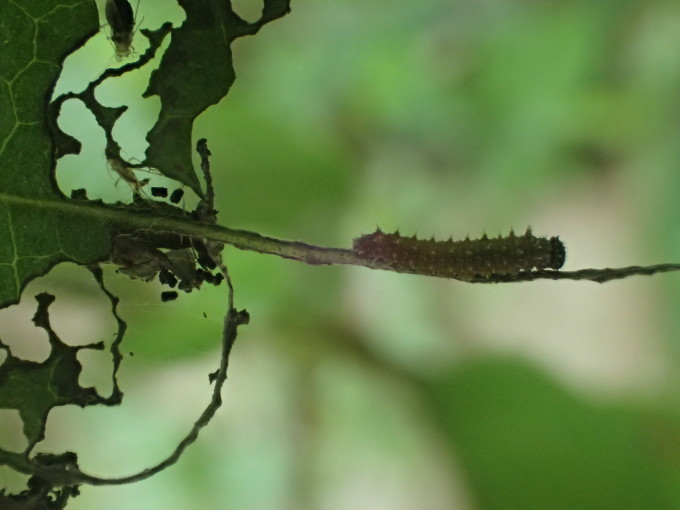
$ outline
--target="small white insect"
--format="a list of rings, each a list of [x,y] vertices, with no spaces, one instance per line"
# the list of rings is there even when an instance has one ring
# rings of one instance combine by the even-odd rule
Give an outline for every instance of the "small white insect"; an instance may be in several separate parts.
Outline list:
[[[109,157],[107,161],[112,170],[124,181],[129,184],[135,194],[144,196],[143,195],[142,187],[149,183],[149,179],[138,180],[130,166],[127,165],[124,161],[117,157]]]

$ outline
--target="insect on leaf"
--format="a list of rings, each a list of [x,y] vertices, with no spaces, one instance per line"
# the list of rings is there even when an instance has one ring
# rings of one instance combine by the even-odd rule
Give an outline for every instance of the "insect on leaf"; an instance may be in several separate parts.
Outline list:
[[[128,0],[107,0],[105,7],[105,16],[111,30],[111,41],[113,42],[117,58],[123,58],[129,56],[132,51],[132,43],[135,23],[133,10]]]

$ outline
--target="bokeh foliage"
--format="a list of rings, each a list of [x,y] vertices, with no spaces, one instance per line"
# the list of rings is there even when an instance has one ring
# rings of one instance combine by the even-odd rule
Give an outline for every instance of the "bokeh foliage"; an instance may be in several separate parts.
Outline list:
[[[87,490],[73,504],[114,508],[152,501],[170,508],[219,503],[232,508],[377,507],[376,500],[392,508],[678,508],[679,439],[677,390],[677,277],[671,275],[598,287],[589,283],[480,288],[357,269],[319,268],[228,250],[240,302],[253,314],[253,322],[235,356],[226,398],[232,402],[183,466],[139,487]],[[674,2],[385,1],[301,4],[283,23],[235,46],[236,82],[227,99],[199,118],[195,134],[222,142],[214,153],[221,220],[226,225],[322,244],[348,246],[353,235],[380,227],[443,237],[525,228],[528,222],[542,235],[560,235],[566,240],[570,268],[677,260],[678,123],[680,10]],[[210,350],[209,330],[200,314],[215,307],[215,293],[158,308],[155,290],[128,290],[144,306],[128,308],[125,316],[143,328],[127,340],[136,357],[127,385],[154,387],[153,399],[165,394],[168,409],[193,397],[156,381],[178,380],[184,387]],[[174,415],[168,410],[148,427],[128,414],[114,415],[111,439],[158,447],[158,433]],[[103,420],[93,423],[90,463],[133,469],[113,446],[98,444],[96,430]],[[640,359],[612,379],[607,375],[626,352]],[[650,327],[636,329],[637,343],[623,342],[628,318]],[[646,346],[652,346],[662,382],[651,379]],[[611,320],[602,323],[578,309],[579,300]],[[526,327],[516,327],[509,308]]]

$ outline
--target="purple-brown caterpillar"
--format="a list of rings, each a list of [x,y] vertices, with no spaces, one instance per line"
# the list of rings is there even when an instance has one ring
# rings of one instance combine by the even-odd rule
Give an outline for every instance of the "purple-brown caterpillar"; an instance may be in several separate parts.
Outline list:
[[[400,236],[398,232],[387,234],[378,229],[373,233],[357,237],[353,243],[353,250],[357,257],[380,262],[397,271],[432,276],[470,280],[481,278],[489,278],[493,275],[515,275],[522,271],[530,271],[534,269],[560,269],[564,263],[566,252],[563,244],[558,237],[533,237],[530,227],[524,235],[518,236],[511,231],[507,237],[489,238],[485,235],[478,239],[472,240],[468,238],[458,241],[419,240],[414,236],[409,238]]]

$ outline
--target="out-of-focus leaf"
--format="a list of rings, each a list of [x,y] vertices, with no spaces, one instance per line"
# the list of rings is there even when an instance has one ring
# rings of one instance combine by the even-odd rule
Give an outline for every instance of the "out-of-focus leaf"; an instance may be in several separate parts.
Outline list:
[[[578,399],[528,365],[519,362],[492,360],[469,365],[435,381],[430,387],[432,408],[463,466],[479,507],[488,510],[558,510],[615,508],[619,510],[649,508],[670,510],[677,507],[677,494],[670,494],[663,480],[676,476],[658,456],[659,452],[650,447],[653,439],[644,416],[632,410],[597,406]]]

